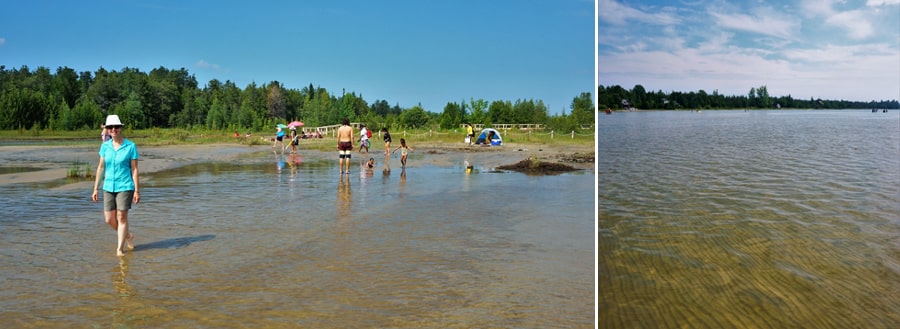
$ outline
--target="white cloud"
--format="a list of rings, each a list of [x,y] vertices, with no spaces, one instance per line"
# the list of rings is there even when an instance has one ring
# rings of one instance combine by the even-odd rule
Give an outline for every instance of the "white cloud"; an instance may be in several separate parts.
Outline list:
[[[856,39],[863,39],[873,35],[874,31],[870,21],[867,19],[867,15],[862,11],[858,10],[852,10],[850,11],[840,12],[832,15],[826,19],[826,23],[840,27],[845,29],[851,38]]]
[[[0,38],[0,46],[4,45],[6,41],[6,39],[1,37]]]
[[[868,0],[866,4],[868,6],[893,5],[900,5],[900,0]]]
[[[768,8],[756,9],[752,15],[740,14],[726,14],[714,12],[709,13],[715,18],[718,25],[728,28],[767,35],[781,38],[790,39],[793,31],[797,28],[798,22],[793,19]]]
[[[653,13],[646,12],[621,4],[614,0],[599,0],[597,10],[599,19],[605,22],[617,25],[623,25],[630,21],[644,23],[665,25],[678,23],[680,20],[673,15],[665,12]]]
[[[601,85],[618,84],[627,89],[639,84],[650,90],[678,91],[717,90],[724,95],[743,95],[753,86],[767,85],[771,94],[779,96],[790,94],[795,98],[810,98],[861,100],[879,99],[897,99],[900,88],[900,55],[888,44],[844,46],[840,45],[828,45],[814,49],[785,50],[774,56],[765,51],[732,47],[722,47],[717,50],[712,45],[728,37],[720,35],[712,39],[706,48],[681,48],[668,51],[653,51],[602,55],[598,61],[599,67],[598,77]]]
[[[835,0],[805,0],[802,5],[808,17],[812,17],[821,16],[825,18],[825,23],[845,30],[850,38],[859,40],[873,36],[876,32],[873,26],[872,20],[878,10],[876,7],[884,5],[896,5],[900,4],[900,0],[867,0],[866,6],[859,9],[840,11],[834,9],[833,5],[838,2],[843,3],[843,1]]]
[[[705,42],[701,42],[698,46],[698,49],[702,51],[717,51],[726,48],[728,43],[734,35],[733,33],[725,32],[721,32],[713,36]]]
[[[784,56],[789,59],[805,62],[833,64],[838,63],[846,63],[850,64],[855,63],[865,62],[864,58],[879,58],[897,56],[896,49],[892,49],[888,44],[869,44],[867,45],[854,45],[850,46],[832,45],[825,45],[824,47],[812,49],[799,49],[787,50],[783,52]]]
[[[832,4],[837,0],[805,0],[801,6],[803,10],[802,12],[814,15],[821,15],[825,16],[832,15],[834,11],[832,8]]]
[[[206,68],[216,70],[221,70],[222,68],[217,64],[213,64],[209,63],[202,59],[195,63],[196,66],[200,68]]]
[[[900,4],[900,0],[869,0],[870,8],[858,3],[851,9],[841,0],[805,0],[800,7],[762,7],[745,10],[729,6],[709,8],[702,12],[679,10],[683,22],[711,22],[701,29],[685,25],[644,25],[638,29],[601,22],[601,31],[614,31],[604,36],[602,32],[598,65],[598,77],[600,85],[618,85],[628,89],[639,83],[649,90],[679,91],[716,90],[725,95],[744,95],[751,87],[766,85],[772,95],[791,95],[799,100],[811,98],[859,100],[897,99],[900,88],[900,55],[896,25],[885,25],[886,9],[877,6],[889,4]],[[606,0],[600,1],[619,6],[623,5]],[[749,37],[740,32],[752,33]]]

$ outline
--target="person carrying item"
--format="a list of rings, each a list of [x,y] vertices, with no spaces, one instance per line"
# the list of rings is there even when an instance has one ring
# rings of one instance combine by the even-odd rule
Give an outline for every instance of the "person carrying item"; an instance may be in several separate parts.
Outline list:
[[[297,128],[292,125],[290,126],[289,127],[291,140],[290,142],[291,150],[292,148],[291,154],[296,154],[297,150],[297,146],[299,145],[299,136],[297,130]]]
[[[359,153],[362,153],[362,149],[365,148],[367,155],[369,152],[369,139],[371,136],[371,131],[366,128],[365,124],[361,124],[360,137],[360,142]]]

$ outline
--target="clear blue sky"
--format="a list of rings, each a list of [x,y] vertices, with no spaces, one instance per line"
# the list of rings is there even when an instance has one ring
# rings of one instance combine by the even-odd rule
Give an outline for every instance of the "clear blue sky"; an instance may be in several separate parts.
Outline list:
[[[551,114],[569,110],[572,99],[584,92],[595,93],[595,4],[594,0],[384,1],[229,1],[151,0],[94,1],[0,0],[0,64],[12,69],[27,65],[32,71],[43,65],[52,71],[65,65],[77,71],[120,70],[126,66],[148,72],[154,68],[187,69],[203,88],[211,79],[230,80],[242,88],[251,83],[281,82],[285,87],[298,90],[312,83],[340,96],[342,89],[362,96],[368,103],[382,99],[405,108],[421,103],[427,111],[441,113],[447,103],[481,98],[489,101],[526,99],[543,100]]]
[[[770,96],[790,95],[796,99],[841,99],[859,101],[900,99],[900,0],[759,0],[745,1],[697,0],[670,1],[633,0],[598,0],[598,83],[605,86],[618,85],[629,90],[639,83],[648,91],[696,91],[702,89],[709,93],[717,89],[721,95],[747,95],[752,87],[766,85]]]

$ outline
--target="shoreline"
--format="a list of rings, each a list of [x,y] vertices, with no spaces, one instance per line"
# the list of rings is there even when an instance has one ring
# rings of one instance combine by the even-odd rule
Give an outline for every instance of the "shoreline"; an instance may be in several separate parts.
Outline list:
[[[424,165],[449,166],[466,161],[474,165],[492,168],[515,163],[528,158],[535,158],[543,161],[563,163],[581,170],[594,170],[594,156],[596,152],[593,145],[549,145],[512,143],[507,145],[486,147],[455,144],[427,143],[413,145],[413,154],[422,155],[409,163],[410,168]],[[64,146],[45,144],[33,145],[0,146],[0,163],[6,168],[34,168],[40,170],[0,174],[0,185],[43,182],[66,178],[69,169],[74,162],[87,163],[92,176],[96,169],[99,145]],[[202,144],[138,147],[140,153],[139,168],[141,174],[164,171],[195,163],[228,161],[258,153],[273,154],[271,145],[257,145],[251,146],[228,143]],[[303,149],[302,142],[297,152],[307,158],[326,160],[333,159],[337,167],[337,152]],[[374,148],[368,153],[354,153],[354,158],[373,157],[379,162],[384,156],[381,148]],[[86,180],[63,185],[57,188],[90,188],[94,180]],[[571,162],[567,159],[585,159],[585,161]],[[394,155],[391,161],[398,161],[398,155]]]

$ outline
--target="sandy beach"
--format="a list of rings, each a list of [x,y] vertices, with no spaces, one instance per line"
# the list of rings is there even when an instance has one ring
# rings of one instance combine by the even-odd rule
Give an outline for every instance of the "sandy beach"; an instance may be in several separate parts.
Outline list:
[[[474,165],[491,168],[515,163],[528,158],[535,158],[543,161],[563,163],[582,170],[594,170],[594,151],[592,146],[576,145],[562,145],[512,144],[490,147],[427,143],[421,143],[414,146],[414,154],[421,154],[422,158],[409,162],[411,168],[424,165],[449,166],[459,162],[458,158],[464,158]],[[39,168],[41,170],[0,174],[0,185],[49,181],[65,178],[69,169],[74,162],[89,163],[91,175],[95,171],[99,146],[22,145],[0,146],[0,163],[5,167]],[[230,161],[241,157],[271,155],[272,147],[268,145],[214,144],[196,145],[144,146],[138,145],[141,156],[139,166],[141,173],[150,173],[162,171],[200,162]],[[337,159],[336,152],[303,149],[302,143],[299,154],[312,159]],[[89,189],[93,181],[85,181],[57,187],[63,189]],[[368,155],[354,152],[354,158],[375,157],[377,161],[383,156],[380,149],[374,149]]]

